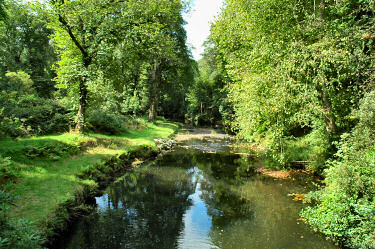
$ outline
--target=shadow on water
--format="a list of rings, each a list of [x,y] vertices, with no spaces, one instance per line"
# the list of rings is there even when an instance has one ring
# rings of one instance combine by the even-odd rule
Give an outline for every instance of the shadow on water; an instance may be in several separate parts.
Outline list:
[[[97,211],[81,221],[61,248],[197,248],[336,248],[332,244],[313,232],[305,225],[297,221],[302,204],[293,202],[287,194],[306,192],[306,184],[292,181],[275,179],[255,175],[254,161],[251,157],[226,152],[216,153],[205,153],[201,150],[182,148],[163,156],[155,163],[130,172],[111,185],[103,196],[97,198]]]

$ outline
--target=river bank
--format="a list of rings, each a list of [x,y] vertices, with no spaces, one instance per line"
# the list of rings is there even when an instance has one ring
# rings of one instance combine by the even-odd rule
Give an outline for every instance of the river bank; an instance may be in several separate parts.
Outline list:
[[[0,155],[11,163],[11,169],[15,172],[14,176],[2,180],[3,188],[17,197],[9,213],[10,220],[25,219],[33,222],[33,229],[47,241],[46,245],[50,245],[56,236],[64,231],[72,220],[90,211],[90,203],[95,195],[116,177],[143,161],[153,157],[157,154],[154,138],[167,138],[178,130],[178,124],[159,120],[134,129],[130,129],[124,134],[113,136],[92,133],[84,135],[65,133],[67,134],[28,138],[14,140],[8,139],[0,141]]]

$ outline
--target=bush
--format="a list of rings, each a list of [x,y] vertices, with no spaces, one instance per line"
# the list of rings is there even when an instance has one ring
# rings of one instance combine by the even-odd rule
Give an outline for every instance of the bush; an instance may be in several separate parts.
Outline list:
[[[64,156],[78,154],[80,150],[78,146],[60,143],[55,143],[57,144],[49,144],[38,146],[26,146],[23,150],[23,154],[29,159],[41,158],[45,158],[54,160],[58,160]]]
[[[13,158],[13,161],[20,162],[30,160],[40,159],[41,158],[49,160],[59,160],[68,156],[78,154],[81,150],[81,145],[76,145],[59,142],[50,142],[48,143],[42,143],[22,146],[8,149],[6,148],[1,148],[0,152],[3,156],[8,158],[3,159],[6,160],[10,157]],[[0,155],[0,166],[1,164],[1,157]]]
[[[18,72],[10,72],[6,74],[6,78],[0,82],[0,106],[2,107],[0,110],[0,135],[16,137],[28,135],[39,135],[67,131],[72,117],[70,112],[65,108],[54,100],[41,98],[36,95],[36,91],[33,87],[33,83],[29,75],[20,71]]]
[[[23,136],[29,133],[29,131],[25,128],[23,123],[18,119],[20,118],[12,118],[4,117],[0,122],[0,134],[1,136],[5,136],[18,137]]]
[[[325,162],[327,158],[329,153],[330,145],[327,132],[315,128],[312,132],[302,137],[289,139],[286,141],[284,150],[285,156],[285,160],[289,166],[294,167],[293,163],[298,162],[307,162],[306,168],[319,174],[322,173],[325,166]]]
[[[89,125],[89,127],[92,131],[102,133],[113,135],[115,134],[119,134],[125,131],[125,120],[124,116],[118,114],[108,113],[101,110],[94,110],[89,116],[87,120]]]
[[[345,246],[356,248],[375,248],[375,136],[375,92],[369,94],[361,101],[359,110],[355,113],[359,119],[359,122],[350,134],[346,134],[342,135],[337,155],[337,159],[328,163],[329,168],[325,172],[326,176],[324,188],[310,194],[311,199],[318,203],[317,205],[303,209],[302,215],[313,228],[325,234],[329,237],[340,242]]]
[[[19,175],[19,169],[11,159],[10,157],[5,157],[0,156],[0,186],[1,186],[5,183],[18,177]]]
[[[15,198],[11,195],[1,190],[0,191],[0,248],[9,249],[38,249],[43,247],[39,246],[45,241],[38,232],[35,231],[32,222],[21,219],[11,221],[7,215],[11,206],[12,206]]]
[[[7,98],[0,99],[1,102],[8,100],[7,105],[2,110],[0,114],[0,134],[14,137],[18,137],[28,135],[40,135],[53,133],[67,131],[71,120],[70,112],[56,102],[52,100],[40,98],[34,95],[27,95],[15,99]]]
[[[127,154],[128,158],[131,159],[137,158],[141,160],[144,160],[157,156],[158,152],[158,151],[154,146],[146,145],[141,145],[143,146],[139,146],[134,149],[130,150]]]
[[[12,112],[13,115],[23,121],[23,126],[28,128],[29,133],[38,135],[47,134],[58,132],[63,132],[68,130],[70,122],[69,112],[65,108],[61,106],[56,102],[52,100],[48,99],[44,99],[31,95],[21,97],[18,101],[16,107]]]

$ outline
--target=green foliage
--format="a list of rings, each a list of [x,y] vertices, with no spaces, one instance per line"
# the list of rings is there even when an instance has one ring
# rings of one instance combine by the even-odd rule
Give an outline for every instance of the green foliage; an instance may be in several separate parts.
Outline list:
[[[258,142],[267,142],[267,146],[284,166],[288,159],[286,144],[290,136],[298,137],[306,135],[313,130],[318,130],[322,137],[327,137],[329,144],[339,139],[340,134],[348,131],[356,124],[350,117],[352,109],[356,108],[365,90],[372,87],[373,47],[373,39],[370,27],[374,24],[372,1],[308,1],[260,1],[228,0],[226,6],[212,27],[212,37],[218,52],[218,59],[224,66],[231,81],[227,81],[229,92],[229,99],[233,105],[235,111],[233,127],[240,137]],[[334,153],[336,147],[323,145],[321,149],[327,150],[321,154],[329,156]],[[302,135],[299,131],[306,131]]]
[[[35,249],[44,248],[40,245],[46,241],[41,236],[41,235],[36,232],[32,223],[22,219],[20,219],[15,222],[12,222],[2,225],[0,234],[0,244],[1,248],[8,249]]]
[[[5,136],[18,137],[23,136],[29,133],[29,131],[25,128],[23,124],[19,119],[20,118],[15,118],[3,117],[1,121],[0,122],[0,134],[1,136]]]
[[[194,82],[190,87],[186,97],[188,104],[186,117],[187,121],[195,125],[208,125],[221,124],[228,127],[229,125],[233,111],[227,99],[228,90],[225,85],[225,73],[216,59],[218,52],[210,40],[205,42],[205,51],[202,58],[197,65],[198,66]]]
[[[50,18],[50,25],[56,32],[54,38],[60,58],[56,65],[58,86],[66,90],[68,94],[75,96],[74,106],[80,116],[77,121],[80,128],[84,122],[86,109],[90,106],[98,106],[98,108],[129,115],[143,115],[151,105],[156,114],[160,109],[159,101],[163,102],[162,112],[169,115],[171,103],[183,103],[184,93],[179,87],[188,84],[189,67],[192,63],[189,52],[185,44],[186,38],[181,13],[183,7],[180,0],[166,1],[148,0],[141,4],[137,1],[124,1],[107,3],[106,1],[98,0],[94,1],[78,1],[60,2],[50,1],[52,9],[46,8]],[[80,11],[85,8],[85,12]]]
[[[32,94],[35,93],[35,92],[32,86],[33,82],[28,74],[22,71],[17,71],[19,72],[9,72],[5,74],[5,75],[8,80],[7,82],[3,82],[6,84],[2,84],[1,89],[5,89],[9,92],[13,92],[19,96]]]
[[[153,146],[145,145],[135,147],[117,157],[111,157],[111,158],[94,164],[89,166],[77,175],[83,179],[90,179],[98,182],[100,186],[106,186],[113,178],[122,174],[127,170],[132,167],[131,163],[135,160],[148,160],[153,158],[157,156],[158,150]]]
[[[90,114],[88,118],[89,128],[96,132],[99,132],[112,135],[117,134],[119,134],[125,131],[125,117],[121,115],[115,113],[111,113],[100,110],[95,110]]]
[[[19,177],[20,170],[17,166],[11,159],[10,157],[4,157],[0,156],[0,186],[2,186],[6,183],[10,182],[14,180],[18,177]]]
[[[284,169],[303,168],[311,170],[317,174],[321,174],[326,167],[325,163],[328,156],[328,152],[331,146],[326,131],[314,130],[306,135],[299,137],[289,136],[291,137],[283,137],[279,143],[274,143],[273,139],[263,141],[263,144],[267,146],[268,149],[263,156],[263,160],[267,162],[265,165],[270,168]]]
[[[127,156],[130,159],[134,159],[136,158],[142,160],[146,160],[153,157],[157,156],[158,152],[158,151],[155,147],[155,146],[146,145],[142,145],[128,151]]]
[[[4,0],[0,0],[0,21],[4,21],[6,19],[7,15],[5,11],[4,4]]]
[[[22,141],[18,141],[19,145],[18,146],[14,146],[15,141],[13,140],[3,141],[3,145],[7,146],[6,148],[2,148],[0,151],[3,157],[0,156],[1,167],[3,168],[4,176],[12,174],[16,177],[21,168],[19,168],[17,163],[21,163],[36,161],[57,161],[64,158],[68,156],[79,154],[81,151],[81,145],[78,143],[67,143],[56,141],[43,140],[38,141],[26,143]],[[10,160],[11,157],[14,160]],[[14,161],[18,162],[16,163],[12,161]]]
[[[51,30],[47,28],[46,19],[39,11],[36,4],[27,4],[23,1],[15,0],[4,0],[8,14],[6,22],[0,22],[0,78],[0,82],[5,79],[5,74],[9,72],[15,72],[22,71],[30,75],[26,77],[19,77],[17,78],[31,79],[34,91],[41,97],[51,97],[55,83],[51,80],[54,76],[51,66],[56,59],[52,44],[50,41]]]
[[[18,118],[23,121],[23,125],[28,128],[31,134],[50,134],[50,133],[67,131],[68,127],[71,122],[69,112],[55,101],[47,99],[43,99],[33,96],[26,96],[20,98],[15,108],[11,111],[12,115]]]
[[[72,118],[68,110],[63,107],[55,100],[42,98],[35,95],[35,90],[33,86],[33,83],[28,74],[21,71],[17,72],[18,73],[10,72],[6,73],[6,80],[1,81],[0,103],[3,108],[0,111],[0,134],[15,137],[36,134],[45,134],[57,132],[67,131]]]
[[[14,205],[15,198],[11,195],[7,193],[2,190],[0,190],[0,247],[6,249],[35,249],[42,248],[41,245],[45,240],[35,231],[33,224],[29,221],[21,219],[15,220],[10,220],[8,216],[9,211],[10,207]]]
[[[8,135],[14,137],[29,135],[39,135],[67,131],[72,118],[69,112],[56,101],[48,99],[43,99],[34,95],[24,95],[17,98],[11,97],[12,93],[3,92],[0,96],[0,101],[4,107],[0,115],[0,132],[4,135]]]
[[[307,218],[308,223],[331,238],[338,240],[346,246],[354,248],[374,248],[375,244],[375,227],[374,223],[375,205],[375,135],[374,131],[375,99],[375,92],[371,92],[361,101],[359,110],[355,112],[359,119],[359,123],[354,128],[351,133],[342,135],[342,140],[339,145],[339,150],[337,154],[337,159],[330,162],[330,166],[326,171],[325,187],[318,191],[310,194],[312,199],[317,201],[317,205],[307,208],[303,211],[302,215]]]
[[[225,8],[213,25],[211,37],[218,52],[217,60],[224,65],[230,80],[226,80],[229,91],[229,99],[233,105],[235,113],[233,126],[239,137],[263,144],[268,150],[268,154],[282,167],[288,167],[296,161],[307,162],[309,168],[319,173],[324,169],[326,186],[312,195],[316,202],[315,206],[305,209],[303,215],[313,227],[346,246],[354,248],[375,248],[374,206],[375,186],[374,158],[375,142],[374,131],[374,92],[363,98],[364,94],[373,90],[374,45],[373,26],[375,22],[375,9],[371,0],[339,1],[299,1],[277,0],[263,1],[227,0]]]
[[[45,144],[47,145],[35,146],[25,146],[23,149],[24,154],[26,158],[31,159],[43,158],[48,159],[55,160],[55,161],[67,156],[68,155],[72,155],[77,154],[80,152],[80,148],[77,146],[65,144]]]

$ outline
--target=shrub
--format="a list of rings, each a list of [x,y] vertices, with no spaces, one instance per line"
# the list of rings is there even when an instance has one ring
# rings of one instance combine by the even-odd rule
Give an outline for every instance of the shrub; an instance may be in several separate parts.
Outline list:
[[[32,95],[27,95],[29,96],[24,96],[19,99],[15,108],[12,112],[12,116],[19,118],[23,122],[23,126],[28,128],[28,132],[32,134],[37,134],[39,135],[67,131],[70,123],[70,117],[69,112],[65,108],[61,106],[56,102],[52,100],[47,99],[43,99]]]
[[[12,180],[18,177],[19,175],[19,169],[11,159],[10,157],[5,157],[0,156],[0,186],[7,182],[7,181]]]
[[[38,135],[66,131],[68,130],[69,124],[72,119],[71,113],[61,105],[52,99],[45,99],[37,96],[30,76],[24,72],[18,71],[20,72],[10,72],[6,74],[6,78],[0,82],[1,83],[0,90],[0,106],[2,107],[0,110],[0,135],[16,137],[28,135]]]
[[[58,160],[62,157],[69,155],[73,155],[78,153],[80,150],[78,146],[60,143],[55,143],[57,144],[49,144],[38,146],[26,146],[23,150],[24,155],[28,158],[30,159],[41,158],[45,158],[54,160]]]
[[[337,159],[328,163],[329,168],[325,171],[326,177],[325,182],[326,186],[318,191],[310,193],[310,198],[319,204],[304,209],[302,215],[313,228],[322,232],[332,239],[340,241],[345,246],[356,248],[375,248],[375,136],[375,92],[369,94],[361,101],[359,110],[355,113],[359,119],[359,122],[350,134],[346,134],[342,135],[337,155]]]
[[[0,191],[0,248],[9,249],[38,249],[43,247],[39,246],[45,241],[42,237],[34,228],[33,224],[29,221],[21,219],[15,220],[10,220],[7,214],[8,214],[10,208],[13,204],[15,197],[1,190]]]
[[[130,150],[127,154],[129,159],[132,159],[137,158],[141,160],[145,160],[156,156],[158,154],[158,150],[153,146],[147,145],[141,145],[143,146],[139,146],[134,149]]]
[[[24,124],[18,119],[20,118],[14,118],[4,117],[0,122],[0,134],[1,136],[5,136],[18,137],[27,135],[29,133],[28,129],[24,127]]]
[[[19,99],[8,99],[11,103],[7,104],[0,114],[0,134],[15,137],[30,135],[40,135],[53,133],[67,131],[71,120],[71,116],[68,110],[67,110],[56,102],[52,100],[40,98],[34,95],[28,95],[17,98]],[[6,100],[5,98],[0,100],[1,103]]]
[[[292,163],[299,162],[307,162],[306,167],[311,170],[317,173],[321,173],[325,166],[325,162],[327,158],[330,147],[328,136],[326,132],[315,128],[312,132],[302,137],[289,139],[286,141],[284,150],[285,156],[285,160],[288,166],[296,166]]]
[[[124,117],[121,115],[112,113],[108,113],[101,110],[95,110],[89,115],[88,120],[89,128],[95,132],[105,133],[110,135],[119,134],[125,131],[124,122]]]

